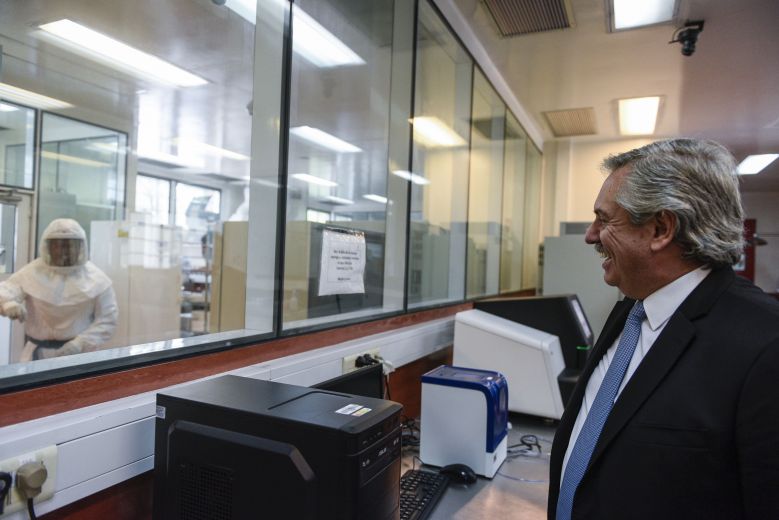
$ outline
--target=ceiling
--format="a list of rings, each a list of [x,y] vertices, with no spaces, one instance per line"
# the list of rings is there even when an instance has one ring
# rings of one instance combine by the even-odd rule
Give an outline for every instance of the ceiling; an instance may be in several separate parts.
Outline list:
[[[616,130],[616,99],[652,95],[663,95],[656,137],[689,136],[712,138],[728,146],[739,160],[750,153],[779,152],[779,32],[772,27],[779,18],[779,0],[680,0],[678,23],[615,33],[606,31],[605,0],[570,0],[575,25],[571,28],[502,39],[482,0],[449,0],[462,12],[521,104],[545,133],[544,139],[555,139],[541,113],[545,111],[593,107],[597,134],[570,138],[575,142],[620,140]],[[3,0],[0,4],[0,41],[5,56],[1,80],[34,90],[44,85],[48,94],[77,104],[72,116],[131,133],[137,127],[137,148],[147,145],[162,153],[174,153],[179,135],[249,155],[251,118],[246,107],[252,97],[251,76],[254,27],[213,0],[138,0],[132,3],[85,0]],[[143,47],[208,79],[208,86],[191,89],[172,89],[123,75],[41,40],[36,25],[67,16],[129,42],[143,41]],[[356,105],[367,109],[376,95],[359,97],[354,92],[372,92],[385,83],[383,70],[358,77],[350,70],[338,76],[320,74],[310,90],[322,96],[300,95],[297,113],[316,114],[318,106],[326,106],[365,137],[380,141],[384,136],[366,131],[363,119],[351,120]],[[668,44],[676,27],[687,19],[703,19],[706,23],[693,57],[682,57],[679,44]],[[248,162],[208,156],[200,173],[218,171],[228,179],[245,179],[248,175]],[[758,175],[743,177],[743,191],[779,191],[779,160]],[[371,36],[380,48],[389,40],[388,25],[383,18],[351,15],[361,23],[351,32]],[[363,4],[357,0],[340,0],[336,6],[351,12]],[[323,3],[306,0],[299,3],[313,10],[325,8]],[[323,12],[317,15],[336,17],[334,13]],[[392,8],[377,10],[388,14]]]
[[[663,95],[656,133],[656,138],[684,136],[714,139],[726,145],[740,161],[748,154],[779,152],[779,32],[775,28],[779,15],[779,3],[775,0],[680,0],[676,23],[613,33],[608,33],[604,0],[570,0],[575,24],[573,28],[506,38],[502,38],[494,21],[481,0],[453,0],[455,4],[469,22],[519,101],[544,132],[544,139],[555,139],[542,115],[544,111],[591,107],[595,110],[597,135],[568,138],[576,142],[621,139],[617,132],[616,99],[656,95]],[[686,20],[705,20],[705,27],[698,40],[696,52],[690,57],[682,57],[679,44],[669,44],[675,29]],[[778,160],[758,175],[742,176],[742,192],[779,191],[779,164]]]

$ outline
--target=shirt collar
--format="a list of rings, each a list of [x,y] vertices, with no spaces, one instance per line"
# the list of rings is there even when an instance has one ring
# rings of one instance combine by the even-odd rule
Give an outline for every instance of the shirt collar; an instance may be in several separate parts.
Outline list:
[[[680,277],[656,291],[644,299],[644,307],[649,325],[652,330],[656,330],[667,322],[675,311],[693,290],[707,277],[711,270],[705,267],[700,267]]]

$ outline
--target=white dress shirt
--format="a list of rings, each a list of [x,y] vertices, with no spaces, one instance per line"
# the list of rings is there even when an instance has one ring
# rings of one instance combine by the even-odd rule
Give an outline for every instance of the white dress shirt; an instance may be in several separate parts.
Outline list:
[[[666,325],[672,315],[687,297],[706,277],[710,273],[709,269],[701,267],[684,275],[656,291],[644,299],[643,303],[646,314],[646,318],[642,323],[639,340],[614,401],[616,401],[627,383]],[[592,374],[587,384],[581,407],[572,431],[563,463],[561,475],[564,475],[571,452],[584,424],[586,417],[599,389],[616,351],[621,335],[620,334],[602,358]]]

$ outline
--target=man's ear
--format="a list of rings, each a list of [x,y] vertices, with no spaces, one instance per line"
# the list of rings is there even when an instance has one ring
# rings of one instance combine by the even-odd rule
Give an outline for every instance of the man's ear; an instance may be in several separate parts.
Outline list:
[[[675,214],[666,210],[657,213],[652,220],[654,232],[650,247],[653,252],[659,252],[673,242],[675,236],[677,224],[677,218]]]

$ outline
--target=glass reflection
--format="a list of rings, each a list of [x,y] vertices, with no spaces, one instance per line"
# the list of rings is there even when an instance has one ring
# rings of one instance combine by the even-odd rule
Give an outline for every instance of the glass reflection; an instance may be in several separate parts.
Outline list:
[[[3,92],[0,89],[0,184],[25,188],[33,188],[33,157],[35,121],[35,113],[33,109],[20,105],[4,99]]]
[[[467,298],[498,294],[500,260],[502,187],[503,175],[505,124],[506,108],[502,101],[478,68],[475,73],[473,91],[470,166],[468,229],[467,276]]]
[[[525,133],[516,118],[511,112],[507,112],[506,127],[503,190],[503,201],[501,247],[500,292],[507,292],[522,290],[523,243],[526,170],[526,156],[527,138]]]
[[[523,289],[536,288],[538,283],[539,248],[541,241],[540,221],[541,211],[542,154],[528,139],[527,146],[525,197],[525,210],[524,235],[522,278]]]
[[[411,182],[411,220],[410,224],[408,298],[409,308],[461,299],[464,297],[468,184],[468,144],[470,133],[471,82],[473,67],[473,61],[426,1],[419,6],[414,123],[412,172],[394,171],[395,175],[407,177]]]
[[[284,329],[310,325],[383,309],[385,243],[386,239],[387,175],[392,57],[393,1],[385,0],[372,2],[358,9],[347,0],[304,0],[293,5],[292,16],[293,45],[290,118],[290,128],[283,303]],[[327,260],[339,255],[337,268],[328,275],[326,270]],[[358,242],[352,250],[349,241],[353,238]],[[345,247],[350,252],[337,253]]]
[[[124,133],[44,112],[42,122],[42,139],[40,169],[38,230],[39,236],[54,218],[66,217],[75,219],[85,230],[89,239],[91,221],[114,220],[123,218],[125,174],[126,135]]]
[[[8,264],[18,272],[36,256],[43,231],[50,222],[65,217],[77,221],[90,245],[89,257],[111,282],[119,312],[113,335],[82,349],[98,350],[243,327],[245,301],[224,305],[236,292],[213,294],[212,286],[224,281],[221,270],[228,269],[230,282],[246,286],[248,180],[250,172],[255,25],[225,6],[209,2],[140,0],[129,5],[116,0],[87,4],[80,1],[8,0],[0,3],[0,35],[3,45],[3,79],[0,94],[0,184],[30,188],[11,210],[37,209],[36,226],[19,232],[16,264]],[[11,343],[7,356],[0,352],[0,363],[19,361],[24,338],[9,332],[6,318],[0,318],[0,343]],[[219,311],[239,316],[241,320],[222,320],[211,315]],[[216,245],[231,256],[227,262],[218,255]],[[244,233],[231,233],[234,227],[243,228]],[[228,225],[223,222],[231,217],[238,219]],[[37,137],[35,121],[41,121]]]

